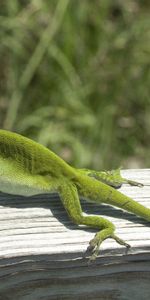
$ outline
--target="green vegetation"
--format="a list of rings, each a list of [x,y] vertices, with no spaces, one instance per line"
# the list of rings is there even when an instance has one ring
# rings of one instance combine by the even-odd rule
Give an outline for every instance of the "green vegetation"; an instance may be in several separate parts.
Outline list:
[[[148,0],[128,0],[124,1],[98,0],[50,0],[13,1],[2,0],[0,8],[0,126],[5,129],[14,130],[38,141],[49,147],[69,162],[81,167],[91,167],[97,169],[118,167],[121,163],[124,167],[150,167],[150,100],[149,96],[150,76],[150,17],[149,13],[150,5]]]

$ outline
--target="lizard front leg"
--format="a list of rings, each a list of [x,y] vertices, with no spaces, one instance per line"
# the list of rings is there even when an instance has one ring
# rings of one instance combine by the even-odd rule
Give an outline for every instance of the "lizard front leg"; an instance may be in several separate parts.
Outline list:
[[[76,186],[72,183],[68,184],[64,184],[59,187],[59,192],[61,199],[62,202],[69,216],[73,222],[79,225],[81,224],[96,228],[100,230],[95,235],[95,236],[90,242],[89,246],[87,250],[91,252],[92,252],[92,254],[90,258],[90,261],[94,260],[97,257],[101,243],[108,238],[111,238],[117,241],[118,243],[127,247],[130,247],[127,243],[118,237],[114,234],[115,228],[115,226],[111,222],[104,218],[99,216],[84,216],[81,207]]]

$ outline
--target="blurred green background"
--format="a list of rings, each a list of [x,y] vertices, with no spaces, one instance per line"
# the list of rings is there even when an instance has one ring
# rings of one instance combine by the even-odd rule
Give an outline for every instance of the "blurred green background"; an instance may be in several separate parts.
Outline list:
[[[150,84],[150,1],[130,0],[123,1],[99,0],[33,0],[29,1],[17,0],[0,0],[0,127],[23,134],[49,147],[71,164],[80,167],[89,167],[97,169],[111,169],[121,165],[125,168],[141,168],[150,167],[150,100],[149,96]]]

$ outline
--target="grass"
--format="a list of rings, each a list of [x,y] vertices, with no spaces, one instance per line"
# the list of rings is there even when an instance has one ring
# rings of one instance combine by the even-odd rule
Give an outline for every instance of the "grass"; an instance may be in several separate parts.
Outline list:
[[[38,141],[49,147],[60,155],[70,163],[80,167],[89,167],[98,169],[107,168],[113,168],[122,165],[126,168],[131,167],[150,167],[150,156],[149,152],[150,140],[150,123],[149,119],[150,109],[149,89],[150,83],[150,65],[149,61],[150,49],[150,39],[149,2],[132,0],[122,1],[98,0],[89,1],[70,0],[46,1],[38,0],[26,1],[12,0],[3,0],[0,9],[0,70],[0,117],[1,127],[10,130],[14,130]]]

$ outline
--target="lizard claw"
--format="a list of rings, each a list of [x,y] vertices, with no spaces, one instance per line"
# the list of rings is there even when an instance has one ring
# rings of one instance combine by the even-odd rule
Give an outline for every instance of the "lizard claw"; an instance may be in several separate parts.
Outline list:
[[[144,185],[144,184],[134,181],[130,180],[126,180],[126,182],[132,186],[134,186],[143,187]]]
[[[89,243],[89,245],[87,249],[87,252],[90,252],[92,254],[89,258],[89,262],[88,262],[89,264],[93,262],[97,257],[99,252],[100,243],[101,245],[102,241],[99,239],[98,239],[96,235],[95,236]]]

